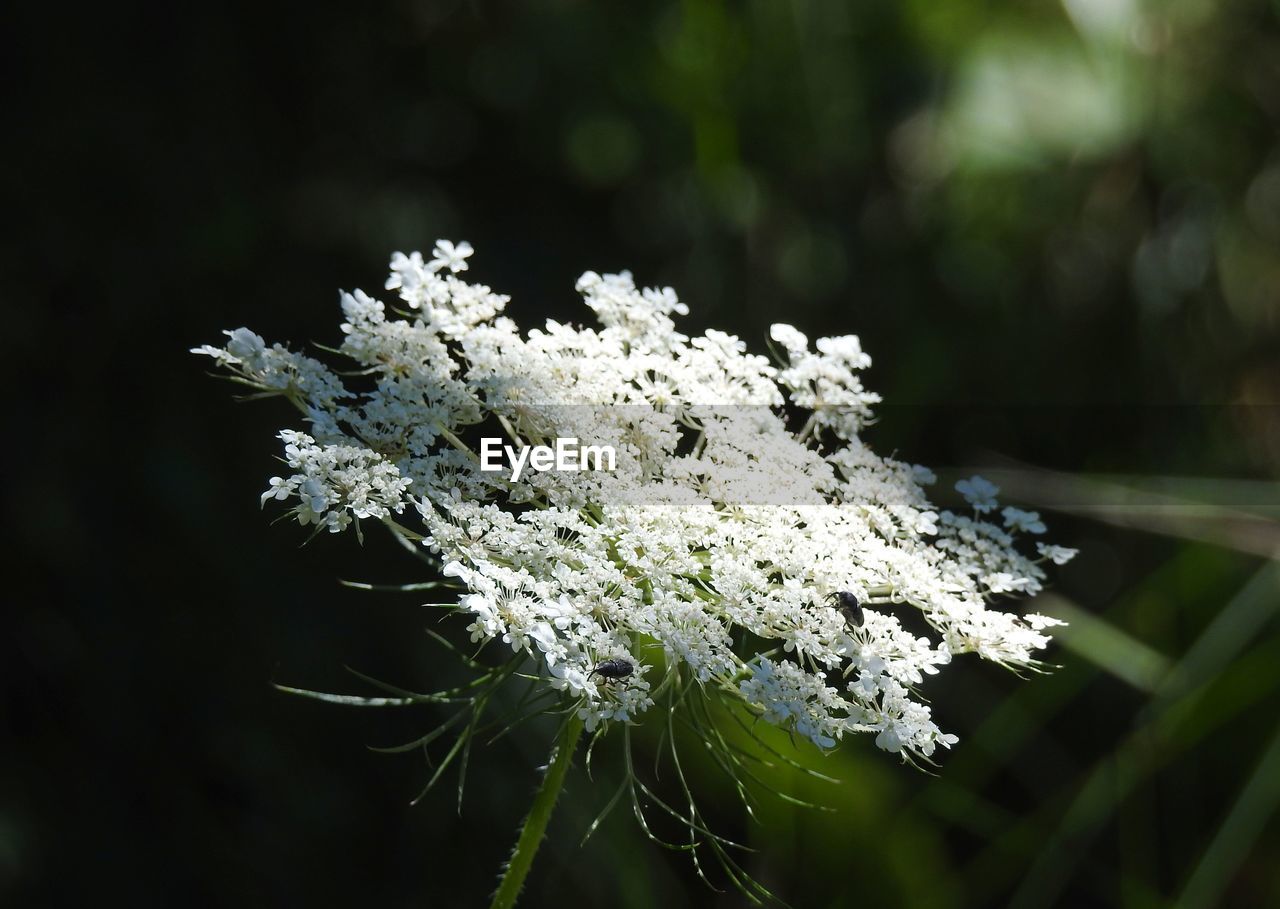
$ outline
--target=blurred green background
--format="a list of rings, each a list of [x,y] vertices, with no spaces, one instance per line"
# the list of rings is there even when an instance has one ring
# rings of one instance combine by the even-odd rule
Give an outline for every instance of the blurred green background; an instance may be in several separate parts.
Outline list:
[[[148,4],[128,1],[76,9],[31,4],[9,10],[2,57],[9,163],[0,173],[15,241],[3,245],[8,430],[6,628],[0,635],[0,900],[11,906],[481,906],[526,807],[553,730],[535,724],[475,755],[462,815],[448,786],[407,808],[429,772],[420,756],[379,757],[364,748],[413,738],[438,716],[343,710],[274,693],[270,681],[357,692],[343,663],[416,688],[456,671],[426,634],[416,599],[343,590],[335,579],[420,580],[417,567],[383,537],[303,540],[256,505],[290,416],[281,405],[238,406],[185,350],[244,323],[273,340],[336,342],[337,288],[379,289],[388,255],[448,237],[477,245],[471,275],[514,297],[509,313],[525,326],[587,316],[571,289],[580,271],[632,269],[641,283],[674,285],[692,309],[687,327],[731,330],[763,353],[768,323],[786,319],[811,334],[857,332],[876,361],[867,382],[887,398],[868,440],[879,451],[940,467],[945,481],[985,468],[1012,500],[1044,509],[1053,541],[1082,549],[1039,606],[1074,620],[1050,658],[1062,668],[1024,681],[971,659],[925,693],[960,744],[933,777],[901,766],[860,739],[813,763],[845,782],[824,788],[781,773],[769,783],[836,807],[829,815],[763,798],[762,824],[750,824],[712,768],[690,767],[718,828],[758,848],[743,863],[793,906],[1259,906],[1280,904],[1280,575],[1272,558],[1280,547],[1280,5],[1273,0],[630,3]],[[607,769],[593,782],[576,773],[527,888],[525,906],[740,906],[698,882],[686,857],[649,846],[623,810],[579,849],[586,824],[613,791]]]

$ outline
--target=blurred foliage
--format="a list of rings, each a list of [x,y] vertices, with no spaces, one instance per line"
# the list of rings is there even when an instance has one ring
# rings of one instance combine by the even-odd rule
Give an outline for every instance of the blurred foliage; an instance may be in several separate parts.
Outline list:
[[[0,344],[13,367],[5,531],[13,537],[0,754],[0,896],[10,905],[478,905],[487,893],[533,787],[552,729],[532,725],[475,755],[463,814],[445,789],[407,809],[428,771],[418,759],[371,756],[362,746],[411,739],[432,717],[349,712],[272,693],[270,681],[350,691],[344,662],[404,685],[446,683],[452,665],[425,635],[414,600],[340,589],[335,576],[411,581],[415,570],[387,540],[323,539],[300,551],[297,528],[269,526],[254,504],[284,412],[233,405],[184,350],[243,323],[274,339],[334,341],[337,287],[378,287],[387,254],[451,236],[477,245],[473,275],[509,294],[519,322],[585,317],[570,288],[581,270],[632,268],[641,282],[672,284],[692,307],[691,326],[731,329],[761,351],[768,323],[787,319],[811,334],[857,332],[876,360],[868,381],[887,398],[870,443],[924,464],[1001,467],[1008,491],[1047,510],[1056,541],[1082,548],[1043,605],[1074,617],[1051,675],[1021,681],[975,661],[934,698],[941,721],[963,739],[934,777],[899,767],[859,740],[826,758],[799,751],[841,786],[778,769],[768,785],[836,808],[825,814],[762,798],[762,824],[748,824],[713,767],[691,767],[726,833],[755,846],[747,866],[795,906],[1256,906],[1280,903],[1280,647],[1275,549],[1280,457],[1280,5],[1271,0],[902,0],[896,3],[464,3],[403,0],[380,7],[273,4],[162,5],[127,2],[77,10],[35,5],[12,9],[2,60],[11,162],[0,174],[18,241],[0,248],[9,310]],[[584,829],[612,790],[607,773],[572,777],[525,905],[737,905],[698,884],[685,857],[651,848],[621,811],[580,849]]]

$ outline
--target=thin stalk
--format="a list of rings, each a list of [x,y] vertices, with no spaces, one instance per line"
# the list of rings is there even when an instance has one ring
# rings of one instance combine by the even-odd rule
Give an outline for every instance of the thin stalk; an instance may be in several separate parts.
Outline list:
[[[490,905],[490,909],[513,909],[516,901],[544,835],[583,729],[583,724],[574,711],[567,719],[558,737],[541,784],[536,792],[532,805],[500,883]]]

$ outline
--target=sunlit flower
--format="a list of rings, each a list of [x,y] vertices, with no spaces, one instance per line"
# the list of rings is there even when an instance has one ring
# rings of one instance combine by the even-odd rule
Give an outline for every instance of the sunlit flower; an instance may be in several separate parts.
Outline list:
[[[467,242],[462,242],[456,245],[447,240],[438,240],[432,253],[433,257],[428,264],[429,268],[437,269],[446,268],[455,273],[467,270],[469,267],[466,259],[474,253],[473,247]]]
[[[863,388],[858,373],[871,364],[856,335],[810,340],[788,324],[771,328],[782,361],[775,366],[732,336],[715,330],[693,339],[677,331],[672,317],[688,311],[671,289],[638,289],[629,274],[583,274],[576,286],[601,326],[583,329],[553,322],[524,334],[502,313],[508,298],[457,279],[473,249],[441,240],[430,257],[395,254],[386,286],[401,298],[392,308],[358,290],[341,296],[343,374],[239,328],[224,347],[198,348],[243,383],[290,399],[309,426],[281,431],[288,473],[271,479],[262,501],[286,502],[299,524],[334,532],[377,519],[437,562],[443,576],[465,588],[455,601],[473,641],[498,643],[531,662],[547,690],[558,692],[590,729],[631,722],[684,687],[669,684],[676,675],[827,750],[850,734],[868,733],[880,748],[910,759],[927,758],[957,739],[939,729],[919,689],[963,652],[1009,666],[1035,666],[1052,621],[995,609],[991,598],[1041,589],[1044,558],[1062,564],[1073,552],[1041,544],[1035,559],[1020,551],[1018,534],[1044,533],[1038,514],[1006,507],[1003,528],[979,517],[996,509],[997,487],[977,476],[955,484],[974,512],[962,515],[934,507],[921,487],[936,480],[929,470],[877,456],[859,438],[879,397]],[[613,471],[528,471],[519,481],[477,469],[478,434],[496,431],[512,444],[570,438],[617,449]],[[861,605],[857,623],[835,608],[835,593],[850,592]],[[623,661],[636,671],[612,680],[597,672],[604,661]],[[929,634],[907,631],[906,612],[924,618]],[[803,428],[787,423],[795,409],[808,417]]]

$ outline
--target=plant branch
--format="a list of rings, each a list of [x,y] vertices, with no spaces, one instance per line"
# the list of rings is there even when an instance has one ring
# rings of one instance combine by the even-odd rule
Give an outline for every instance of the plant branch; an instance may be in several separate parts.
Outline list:
[[[514,906],[546,830],[583,729],[583,723],[574,712],[569,715],[558,737],[550,760],[501,881],[490,905],[490,909],[510,909]]]

